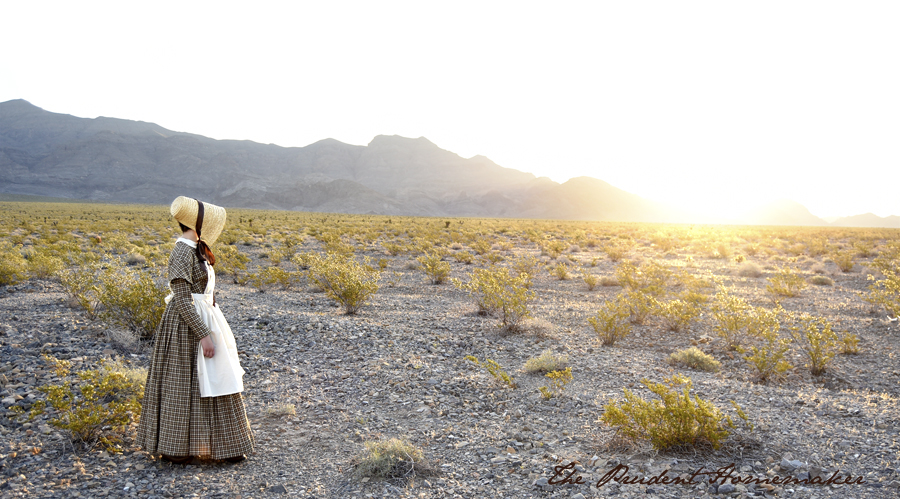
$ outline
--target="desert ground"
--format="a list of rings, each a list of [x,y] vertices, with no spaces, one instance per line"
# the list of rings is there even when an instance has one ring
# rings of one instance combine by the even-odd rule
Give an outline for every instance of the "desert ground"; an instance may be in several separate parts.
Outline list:
[[[58,277],[68,269],[119,261],[124,269],[152,274],[164,286],[165,259],[178,235],[164,207],[80,204],[0,203],[0,248],[9,259],[23,258],[28,271],[0,287],[0,497],[132,497],[473,498],[708,497],[887,498],[900,494],[898,322],[892,322],[884,305],[870,300],[900,242],[900,231],[885,229],[686,226],[488,219],[437,219],[229,210],[229,227],[212,249],[224,257],[215,296],[235,335],[246,372],[244,398],[256,443],[255,453],[239,464],[199,461],[187,466],[166,463],[134,446],[133,420],[113,446],[74,440],[68,431],[52,424],[53,410],[28,419],[28,411],[48,395],[38,387],[76,381],[58,377],[42,355],[70,361],[73,373],[114,361],[125,370],[148,367],[152,341],[99,312],[93,319]],[[621,403],[626,389],[648,401],[656,398],[641,380],[659,384],[676,373],[692,380],[691,394],[709,402],[735,423],[717,449],[706,441],[662,450],[643,440],[628,439],[601,419],[610,404]],[[784,309],[776,337],[787,341],[800,313],[826,320],[838,339],[823,375],[812,375],[798,342],[791,342],[783,358],[791,367],[762,381],[747,351],[732,350],[717,330],[716,295],[723,290],[757,310]],[[659,304],[696,292],[698,314],[674,329],[660,308],[651,312],[612,345],[605,345],[588,320],[628,291],[629,279],[649,275],[654,268],[671,272],[656,295]],[[480,313],[472,294],[463,287],[476,269],[515,268],[531,261],[529,316],[504,329],[497,315]],[[351,316],[303,269],[310,259],[333,251],[378,270],[377,291]],[[422,461],[387,478],[361,474],[358,465],[367,458],[366,444],[399,437],[422,453]],[[706,472],[731,466],[740,477],[853,477],[853,484],[710,484]],[[539,389],[552,385],[546,375],[526,372],[526,361],[551,354],[571,368],[572,381],[546,398]],[[715,372],[667,362],[672,353],[695,346],[721,363]],[[804,281],[796,296],[783,296],[766,289],[786,271]],[[434,285],[420,262],[430,254],[449,265],[449,276]],[[646,483],[597,482],[621,464]],[[500,381],[466,357],[495,361],[516,385]],[[651,476],[691,477],[693,483],[647,483]],[[62,267],[41,272],[38,255],[61,259]],[[857,353],[840,352],[850,334],[858,338]],[[742,337],[746,349],[763,346],[760,337]],[[591,290],[583,275],[595,276],[599,282]]]

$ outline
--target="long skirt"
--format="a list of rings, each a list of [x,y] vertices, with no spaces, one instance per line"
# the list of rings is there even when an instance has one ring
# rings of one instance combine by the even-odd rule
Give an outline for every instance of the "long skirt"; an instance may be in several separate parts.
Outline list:
[[[158,453],[173,456],[195,456],[214,459],[223,459],[250,454],[253,449],[253,440],[241,393],[215,397],[201,397],[198,380],[197,363],[199,345],[187,325],[171,307],[167,307],[157,333],[146,385],[136,443],[152,454]]]

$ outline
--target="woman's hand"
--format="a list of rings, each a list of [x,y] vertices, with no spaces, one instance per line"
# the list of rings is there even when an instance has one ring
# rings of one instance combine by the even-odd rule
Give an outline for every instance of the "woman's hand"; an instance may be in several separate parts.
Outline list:
[[[203,351],[203,355],[208,358],[212,358],[215,353],[215,347],[211,335],[209,335],[202,338],[200,342]]]

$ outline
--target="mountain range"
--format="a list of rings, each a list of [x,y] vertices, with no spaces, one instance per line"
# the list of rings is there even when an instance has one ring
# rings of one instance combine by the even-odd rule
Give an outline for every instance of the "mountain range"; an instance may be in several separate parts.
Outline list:
[[[45,111],[21,99],[0,103],[0,192],[110,202],[166,204],[179,195],[187,195],[225,206],[323,212],[396,215],[493,217],[643,222],[900,227],[900,217],[880,217],[870,214],[838,219],[830,224],[793,201],[778,201],[735,221],[693,215],[638,196],[592,177],[577,177],[562,183],[498,165],[483,155],[465,159],[422,138],[377,135],[367,146],[350,145],[328,138],[304,147],[283,147],[247,141],[217,140],[193,134],[172,131],[152,123],[104,117],[89,119]]]

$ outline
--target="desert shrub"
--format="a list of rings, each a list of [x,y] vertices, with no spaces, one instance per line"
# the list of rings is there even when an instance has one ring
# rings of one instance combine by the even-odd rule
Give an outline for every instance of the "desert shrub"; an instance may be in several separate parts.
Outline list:
[[[766,287],[766,291],[770,293],[774,298],[783,297],[791,297],[798,296],[801,291],[806,288],[807,284],[803,277],[797,274],[789,268],[785,267],[779,269],[776,274],[768,279],[769,283]]]
[[[620,286],[618,280],[613,276],[601,276],[600,281],[600,285],[606,287]]]
[[[649,294],[638,291],[627,291],[619,296],[617,299],[625,308],[629,312],[630,322],[634,324],[642,325],[653,315],[658,311],[659,304],[658,300]]]
[[[856,255],[863,258],[867,258],[872,256],[876,253],[874,246],[871,242],[862,240],[857,240],[853,242],[853,246],[856,252]]]
[[[517,330],[523,320],[530,316],[528,305],[534,299],[535,293],[526,287],[530,282],[523,276],[513,276],[507,269],[499,267],[491,267],[483,269],[475,269],[467,283],[463,283],[458,280],[453,280],[454,285],[458,288],[468,292],[474,298],[480,313],[498,315],[500,319],[500,326],[509,331]]]
[[[100,369],[80,371],[75,378],[69,376],[70,362],[44,355],[44,360],[50,364],[61,384],[42,385],[39,390],[47,394],[46,401],[40,400],[33,405],[31,411],[31,417],[43,414],[48,405],[55,412],[49,423],[67,432],[74,441],[90,445],[101,443],[110,451],[120,451],[118,444],[131,423],[140,416],[146,370],[127,369],[120,363],[106,363]]]
[[[218,245],[215,249],[216,262],[215,269],[217,275],[224,274],[229,274],[237,278],[239,272],[247,270],[246,265],[250,262],[250,258],[239,250],[235,245]]]
[[[524,370],[528,373],[545,373],[562,369],[566,367],[568,363],[568,357],[554,353],[551,349],[547,349],[538,356],[529,358],[524,365]]]
[[[661,264],[655,261],[651,261],[638,267],[633,262],[624,262],[620,263],[616,270],[616,276],[619,283],[625,288],[629,290],[643,293],[655,297],[662,297],[666,292],[666,288],[668,281],[672,276],[672,272]]]
[[[759,253],[760,247],[758,243],[751,243],[743,246],[743,251],[749,256],[755,256]]]
[[[710,256],[713,258],[717,258],[726,259],[730,257],[733,252],[730,246],[724,243],[719,243],[712,252]]]
[[[605,406],[605,411],[600,419],[607,424],[616,428],[619,433],[632,440],[648,440],[658,451],[677,447],[702,445],[707,444],[717,449],[730,432],[726,427],[734,427],[732,421],[710,402],[695,395],[692,399],[689,392],[692,384],[690,379],[676,375],[667,379],[664,384],[653,383],[645,379],[640,382],[659,398],[646,401],[625,388],[624,393],[625,400],[617,403],[611,402]]]
[[[854,266],[854,252],[847,250],[849,251],[839,251],[832,253],[831,258],[834,263],[839,267],[841,271],[845,273],[850,271]]]
[[[795,343],[808,360],[807,366],[813,376],[817,376],[824,373],[828,364],[836,354],[838,338],[832,327],[831,323],[824,318],[811,316],[805,314],[798,317],[795,325],[790,328],[790,333]]]
[[[365,452],[353,460],[354,472],[358,478],[395,479],[405,479],[412,478],[417,475],[427,476],[435,473],[432,467],[425,461],[423,452],[405,440],[393,438],[387,440],[365,442]]]
[[[483,255],[489,252],[491,248],[491,243],[487,239],[479,238],[470,244],[471,249],[475,251],[477,255]]]
[[[610,260],[614,262],[618,262],[627,256],[628,252],[630,248],[628,246],[620,244],[608,244],[602,248]]]
[[[626,303],[621,298],[614,301],[606,301],[593,317],[588,317],[588,322],[600,339],[603,345],[612,345],[617,341],[624,338],[630,333],[631,327],[629,320],[631,313]]]
[[[665,253],[675,248],[677,242],[675,238],[668,234],[658,233],[651,236],[650,240],[653,246],[661,253]]]
[[[168,292],[167,288],[159,285],[154,275],[158,272],[153,267],[144,271],[126,267],[113,260],[107,266],[100,274],[96,289],[97,300],[101,306],[99,317],[113,324],[128,328],[138,333],[144,339],[149,339],[155,334],[166,305],[164,299]]]
[[[350,244],[344,242],[339,236],[335,235],[335,236],[326,238],[323,242],[324,250],[326,254],[339,256],[346,259],[352,258],[355,248]]]
[[[860,340],[858,336],[849,332],[845,332],[840,338],[839,347],[841,354],[848,355],[854,355],[859,354],[859,348],[858,344]]]
[[[781,374],[793,367],[784,359],[790,348],[790,341],[779,336],[780,324],[778,313],[758,308],[754,308],[753,313],[753,323],[751,327],[751,333],[761,340],[761,344],[752,346],[748,348],[738,347],[739,352],[748,354],[743,358],[755,369],[758,382],[765,382],[774,376]]]
[[[494,265],[502,261],[504,261],[504,257],[498,253],[488,252],[481,256],[482,260],[492,265]]]
[[[96,318],[98,312],[99,300],[99,294],[98,283],[102,268],[99,263],[92,263],[65,270],[59,271],[58,276],[64,288],[71,298],[75,300],[90,320]]]
[[[471,252],[463,251],[459,251],[452,254],[453,258],[458,262],[463,263],[468,265],[472,263],[474,258]]]
[[[714,328],[716,332],[724,341],[727,348],[736,349],[742,344],[747,342],[753,331],[753,318],[754,308],[741,298],[730,293],[723,286],[717,293],[711,309],[711,314],[714,320]]]
[[[797,244],[790,245],[785,247],[785,251],[790,255],[795,256],[799,256],[805,253],[806,249],[805,245],[801,243],[795,243]]]
[[[27,270],[29,275],[35,278],[42,279],[47,279],[56,276],[60,270],[66,266],[62,259],[49,255],[43,252],[34,252],[28,256],[27,263]]]
[[[522,255],[513,260],[512,265],[512,270],[514,274],[525,278],[527,283],[526,287],[530,288],[532,284],[533,279],[537,274],[539,267],[539,261],[536,257],[528,255]]]
[[[483,368],[496,379],[495,380],[511,388],[516,388],[517,386],[511,377],[502,369],[498,363],[491,359],[487,359],[483,362],[479,361],[476,357],[470,355],[465,357],[465,359]]]
[[[678,332],[682,332],[695,320],[700,316],[701,310],[697,304],[687,301],[679,299],[676,299],[658,303],[656,312],[661,318],[667,330]]]
[[[550,267],[550,271],[551,275],[555,276],[559,280],[566,280],[570,279],[568,271],[568,265],[562,262],[558,262],[555,266]]]
[[[382,243],[382,245],[389,255],[393,256],[397,256],[403,253],[404,247],[398,243],[390,242],[385,242],[387,243]]]
[[[828,251],[828,246],[827,241],[823,238],[813,238],[806,241],[806,252],[809,256],[814,258],[826,254]]]
[[[549,372],[544,376],[550,379],[550,386],[542,386],[538,388],[543,398],[548,400],[552,398],[561,396],[567,384],[571,382],[573,378],[571,371],[571,367],[568,367],[563,370],[557,370]]]
[[[562,252],[566,249],[566,244],[564,241],[556,240],[552,240],[546,242],[542,248],[542,253],[547,255],[554,260],[560,256]]]
[[[303,244],[303,236],[296,234],[287,234],[282,241],[282,247],[280,254],[281,259],[290,261]]]
[[[146,264],[146,257],[139,253],[130,253],[124,258],[125,264],[132,266],[138,265],[142,265]]]
[[[383,271],[384,270],[388,267],[390,261],[386,258],[379,258],[376,262],[377,265],[379,269]]]
[[[248,276],[248,281],[253,287],[262,292],[268,290],[277,288],[286,290],[292,288],[297,282],[297,273],[286,270],[276,266],[270,266],[255,273]]]
[[[435,252],[418,257],[417,260],[420,264],[422,269],[433,285],[441,284],[447,277],[450,273],[451,268],[449,263],[442,260],[442,254]]]
[[[762,276],[762,270],[757,264],[747,261],[749,262],[743,262],[738,269],[737,274],[742,277],[750,277],[757,278]]]
[[[810,277],[809,282],[815,285],[824,286],[830,286],[834,284],[834,281],[830,278],[826,276],[822,275],[817,275]]]
[[[582,279],[587,286],[589,291],[593,291],[599,282],[599,277],[593,274],[586,272],[582,272]]]
[[[307,273],[308,278],[312,283],[323,289],[327,296],[342,306],[346,314],[355,314],[377,291],[380,272],[351,258],[347,258],[339,254],[327,254],[323,257],[314,254],[306,259],[309,266]]]
[[[873,269],[883,274],[886,272],[897,272],[898,268],[898,261],[900,261],[900,242],[893,242],[882,247],[877,257],[870,264]]]
[[[876,280],[872,275],[868,275],[868,279],[875,282],[869,286],[869,293],[863,298],[868,302],[885,309],[891,316],[896,317],[900,314],[900,273],[892,269],[884,268],[880,270],[884,278]]]
[[[695,369],[711,372],[717,372],[721,364],[710,355],[703,352],[695,346],[690,348],[673,353],[667,358],[667,362],[672,365],[679,364]]]
[[[26,277],[25,269],[27,268],[27,263],[19,251],[11,245],[4,242],[0,242],[0,285],[10,285],[18,283]]]
[[[273,417],[293,416],[296,415],[296,406],[293,404],[286,403],[278,404],[266,407],[264,412],[266,416]]]
[[[677,291],[675,293],[676,298],[680,299],[693,305],[699,307],[705,304],[710,300],[706,291],[714,286],[706,279],[701,278],[682,270],[677,272],[672,272],[672,278],[673,284]]]

